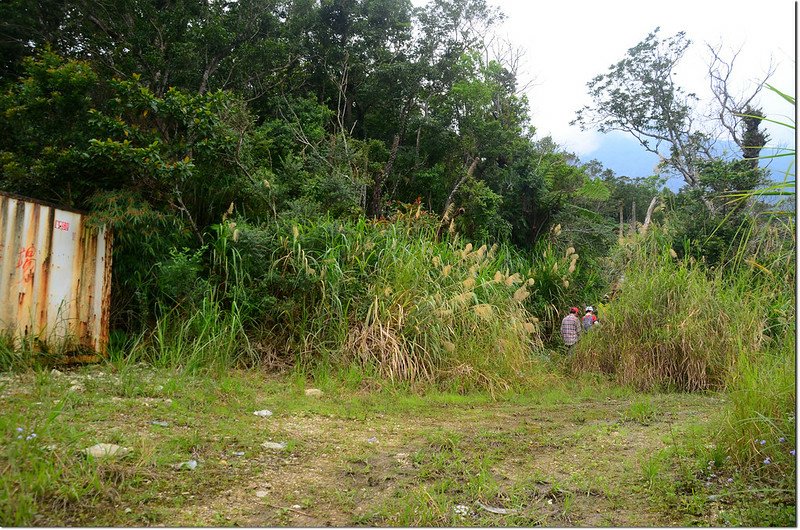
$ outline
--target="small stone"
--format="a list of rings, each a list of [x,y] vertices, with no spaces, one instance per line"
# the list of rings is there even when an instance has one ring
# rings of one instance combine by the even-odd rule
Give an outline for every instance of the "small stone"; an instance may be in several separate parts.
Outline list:
[[[377,437],[372,437],[368,439],[367,438],[367,443],[372,444],[374,444],[378,442],[378,441]]]
[[[182,462],[173,466],[176,470],[186,469],[190,470],[194,470],[197,466],[198,464],[196,460],[191,460],[183,462]]]
[[[305,396],[321,397],[324,393],[319,389],[314,388],[310,388],[305,390]]]
[[[154,421],[149,422],[153,425],[162,426],[160,427],[165,427],[169,426],[169,423],[165,421],[154,420]]]
[[[63,375],[63,372],[60,371],[54,368],[54,369],[51,370],[51,375],[55,376],[59,376]]]
[[[297,504],[291,506],[293,507],[291,508],[296,509],[302,509],[302,506]]]
[[[717,501],[721,499],[721,496],[719,495],[709,495],[708,498],[709,501]]]
[[[283,450],[286,448],[287,444],[284,442],[277,443],[275,442],[268,441],[261,444],[264,448],[276,450]]]
[[[132,509],[131,508],[127,508],[123,511],[127,514],[127,513],[131,513],[132,511]]]
[[[239,457],[241,457],[245,455],[245,452],[241,451],[236,452],[232,453],[232,456]]]
[[[268,492],[264,490],[259,490],[255,492],[255,494],[257,498],[263,498],[267,496],[268,494]]]
[[[97,458],[101,458],[115,456],[121,457],[132,451],[128,448],[113,444],[104,443],[100,443],[87,448],[82,451],[85,454]]]
[[[272,416],[273,413],[269,410],[263,409],[265,410],[259,410],[252,413],[255,415],[261,417],[268,417]]]

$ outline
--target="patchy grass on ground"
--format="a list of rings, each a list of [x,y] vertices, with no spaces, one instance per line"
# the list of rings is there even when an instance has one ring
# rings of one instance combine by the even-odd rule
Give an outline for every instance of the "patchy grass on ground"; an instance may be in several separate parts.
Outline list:
[[[0,525],[48,526],[578,526],[795,525],[794,492],[752,489],[699,434],[722,406],[722,396],[679,394],[641,395],[593,379],[553,383],[526,393],[497,396],[432,392],[418,395],[360,381],[318,381],[322,396],[307,396],[305,390],[313,386],[300,377],[276,377],[253,371],[193,377],[138,365],[122,367],[105,364],[62,373],[47,371],[0,375],[0,437]],[[115,444],[130,450],[127,454],[95,458],[81,452],[96,443]],[[266,409],[274,414],[259,418],[252,412]],[[177,467],[194,460],[196,468]]]

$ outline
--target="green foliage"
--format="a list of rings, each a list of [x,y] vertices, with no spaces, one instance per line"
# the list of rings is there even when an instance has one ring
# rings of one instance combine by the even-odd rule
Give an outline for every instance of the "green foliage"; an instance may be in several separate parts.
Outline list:
[[[730,386],[730,404],[725,413],[719,440],[737,465],[754,468],[757,474],[778,486],[787,487],[796,467],[796,457],[789,452],[796,448],[796,394],[794,390],[796,379],[794,358],[795,342],[791,330],[789,330],[779,349],[771,349],[757,355],[748,357],[742,356]],[[764,462],[769,457],[769,464]]]
[[[748,288],[762,290],[768,298],[766,335],[769,339],[755,355],[741,356],[730,386],[730,401],[725,411],[718,439],[734,462],[748,470],[748,475],[780,493],[790,493],[796,489],[797,458],[793,453],[796,449],[796,281],[796,240],[786,235],[795,233],[795,223],[780,213],[763,215],[761,225],[749,233],[732,261],[739,268],[750,267]],[[758,197],[762,191],[745,188],[741,195],[744,199]],[[794,178],[787,175],[785,189],[794,188]],[[762,516],[756,509],[747,515],[758,521]],[[794,106],[795,100],[770,87]],[[743,201],[735,201],[735,208]],[[778,514],[782,522],[785,514]],[[795,155],[795,149],[787,152]]]
[[[673,246],[681,255],[685,253],[695,259],[704,259],[708,265],[715,266],[739,253],[741,246],[747,243],[758,228],[757,211],[766,206],[756,201],[739,200],[731,195],[750,194],[754,197],[757,189],[766,183],[765,171],[746,160],[725,161],[721,160],[710,160],[698,164],[699,173],[697,186],[681,190],[674,199],[667,223],[673,236]],[[767,219],[760,224],[771,222]]]
[[[170,252],[169,259],[158,263],[156,277],[156,288],[158,292],[167,302],[179,305],[186,300],[193,300],[198,293],[203,293],[205,283],[201,277],[203,270],[202,254],[204,249],[192,252],[188,247],[180,250],[173,248]]]
[[[226,209],[231,200],[248,197],[248,193],[258,195],[241,162],[241,142],[251,120],[241,100],[229,93],[215,91],[193,96],[174,87],[158,98],[134,76],[129,80],[101,80],[87,63],[65,59],[45,50],[40,57],[25,59],[25,75],[0,98],[0,118],[10,134],[3,137],[0,182],[5,189],[81,208],[89,207],[92,196],[99,192],[134,191],[158,208],[187,216],[198,231]]]
[[[493,192],[484,182],[473,179],[469,179],[459,188],[456,203],[461,205],[465,212],[456,219],[456,227],[457,231],[476,241],[483,242],[502,241],[507,239],[511,230],[510,224],[501,216],[501,207],[503,200],[501,196]]]
[[[0,182],[5,189],[73,205],[72,193],[80,193],[80,189],[72,191],[76,184],[68,177],[76,173],[83,174],[83,159],[73,146],[86,145],[96,131],[88,127],[92,109],[93,94],[97,89],[98,78],[89,64],[77,61],[65,61],[50,51],[44,50],[39,59],[26,58],[24,62],[25,75],[0,96],[0,128],[7,132],[0,139]]]
[[[245,329],[245,314],[242,307],[235,300],[229,305],[223,305],[221,298],[213,288],[208,288],[201,299],[187,307],[163,308],[152,330],[144,335],[132,348],[129,356],[132,361],[143,361],[156,366],[182,370],[189,373],[205,370],[220,372],[236,366],[252,366],[256,360]]]

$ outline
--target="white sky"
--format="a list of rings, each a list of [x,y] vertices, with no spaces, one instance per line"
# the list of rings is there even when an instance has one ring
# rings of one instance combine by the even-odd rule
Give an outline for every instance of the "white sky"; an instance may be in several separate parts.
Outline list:
[[[661,27],[660,36],[664,38],[681,31],[693,42],[676,69],[676,80],[689,92],[695,92],[703,100],[710,101],[707,68],[709,53],[705,43],[721,44],[729,52],[742,48],[733,73],[742,87],[765,73],[771,58],[778,68],[770,83],[784,92],[794,95],[796,73],[795,0],[771,0],[764,2],[736,0],[672,0],[668,2],[651,2],[643,0],[551,0],[541,1],[519,0],[487,0],[508,15],[504,25],[495,32],[526,51],[519,77],[523,81],[534,81],[528,90],[533,124],[537,130],[537,137],[552,135],[556,142],[583,157],[599,147],[603,136],[593,132],[583,132],[569,125],[579,107],[590,103],[586,83],[623,58],[627,50],[640,42],[657,26]],[[761,104],[768,117],[794,119],[794,111],[789,104],[766,90],[761,95]],[[768,127],[774,143],[789,145],[794,143],[794,132],[786,128]]]

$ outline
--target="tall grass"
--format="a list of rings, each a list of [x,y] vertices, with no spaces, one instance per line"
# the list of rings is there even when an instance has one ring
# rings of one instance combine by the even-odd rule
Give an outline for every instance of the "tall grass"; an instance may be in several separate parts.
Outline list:
[[[231,247],[235,226],[227,223],[227,213],[220,225],[215,226],[214,246],[210,251],[210,267],[206,278],[202,276],[202,255],[205,248],[195,252],[174,250],[169,258],[159,264],[158,278],[164,298],[159,304],[155,322],[151,328],[127,344],[130,360],[147,362],[156,366],[182,370],[191,373],[201,370],[221,371],[236,365],[253,365],[257,360],[254,348],[250,341],[247,330],[252,308],[242,290],[245,284],[239,253]]]
[[[521,379],[541,344],[538,321],[523,306],[534,287],[526,275],[505,268],[506,258],[485,245],[476,248],[459,240],[436,242],[434,224],[426,225],[417,214],[407,214],[387,223],[372,223],[362,219],[353,223],[313,222],[295,224],[287,236],[278,236],[278,248],[272,253],[272,282],[280,284],[273,331],[277,341],[283,340],[298,354],[298,362],[312,365],[323,362],[344,367],[355,363],[376,371],[381,376],[395,382],[451,384],[461,389],[480,388],[503,391]],[[261,228],[242,228],[241,242],[252,244]],[[261,233],[261,242],[271,236]]]
[[[146,362],[158,367],[167,367],[181,370],[191,373],[206,369],[216,371],[243,364],[253,364],[254,360],[253,352],[244,325],[242,311],[235,299],[228,308],[222,305],[215,288],[210,288],[197,306],[185,312],[178,307],[165,310],[157,320],[153,330],[139,338],[132,346],[130,355],[134,360]]]
[[[762,291],[752,289],[749,283],[750,277],[729,277],[720,270],[709,271],[701,263],[693,264],[688,260],[678,260],[662,234],[654,229],[646,240],[619,249],[626,264],[620,289],[616,298],[606,309],[601,327],[592,330],[578,345],[572,367],[578,371],[597,371],[613,374],[621,384],[629,384],[642,389],[662,388],[693,391],[724,388],[740,357],[759,351],[768,339],[766,334],[771,297]]]
[[[540,359],[568,298],[573,305],[581,282],[574,279],[582,272],[575,248],[558,248],[558,227],[528,255],[508,245],[476,246],[451,233],[441,242],[437,236],[438,220],[415,205],[397,213],[389,220],[282,219],[270,224],[252,224],[243,219],[223,218],[206,249],[175,251],[156,268],[163,298],[151,329],[132,345],[133,357],[156,365],[193,370],[242,364],[295,365],[295,369],[310,375],[326,368],[339,370],[359,366],[364,371],[403,385],[439,385],[449,389],[505,391],[523,382]]]

